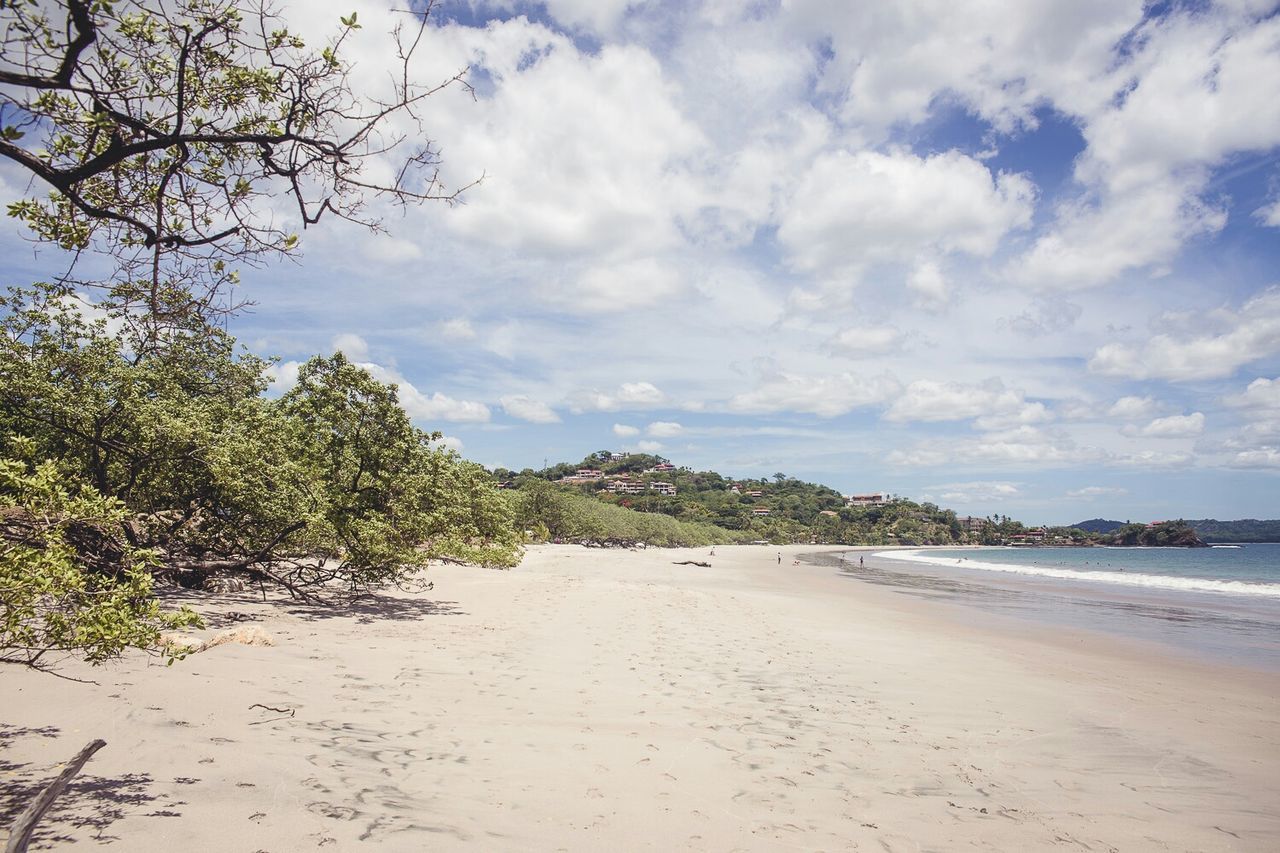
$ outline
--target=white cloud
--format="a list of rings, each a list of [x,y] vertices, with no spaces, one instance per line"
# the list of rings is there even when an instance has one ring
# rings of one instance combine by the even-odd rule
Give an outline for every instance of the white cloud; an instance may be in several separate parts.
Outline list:
[[[907,279],[907,286],[916,296],[916,306],[931,310],[939,310],[948,303],[950,296],[948,281],[937,263],[932,261],[924,261],[916,266]]]
[[[1141,346],[1113,343],[1098,348],[1088,364],[1089,371],[1100,374],[1140,379],[1158,378],[1176,381],[1219,378],[1232,375],[1239,368],[1280,350],[1280,289],[1272,288],[1250,299],[1236,313],[1224,309],[1205,319],[1229,327],[1226,331],[1175,338],[1169,334],[1158,334]]]
[[[550,406],[543,402],[536,400],[524,395],[511,395],[501,397],[500,403],[505,413],[509,416],[533,423],[547,424],[560,422],[560,418]]]
[[[926,486],[927,490],[940,492],[939,498],[944,502],[967,503],[997,501],[1021,496],[1020,484],[1007,481],[972,481]]]
[[[1193,437],[1201,434],[1204,430],[1205,417],[1200,411],[1187,415],[1177,415],[1154,419],[1144,426],[1126,425],[1122,430],[1123,434],[1135,437],[1164,438],[1178,438]]]
[[[1267,447],[1254,450],[1238,452],[1229,462],[1229,467],[1248,469],[1269,468],[1280,469],[1280,447]]]
[[[617,423],[615,423],[612,428],[613,435],[620,437],[633,437],[640,434],[640,429],[634,426]]]
[[[462,341],[476,338],[476,333],[469,319],[465,318],[452,318],[439,322],[438,329],[440,336],[448,340]]]
[[[361,336],[351,333],[343,333],[334,337],[331,344],[333,351],[343,353],[350,361],[357,362],[367,361],[369,354],[368,343]]]
[[[679,272],[668,263],[651,258],[641,258],[633,260],[613,260],[589,268],[568,280],[548,285],[540,291],[547,299],[577,313],[605,313],[629,311],[656,304],[677,294],[685,287]]]
[[[1227,397],[1225,401],[1228,405],[1248,410],[1280,410],[1280,377],[1272,379],[1260,377],[1251,382],[1241,394]]]
[[[899,123],[918,124],[942,99],[958,100],[1002,129],[1034,122],[1033,109],[1048,99],[1072,111],[1081,111],[1106,97],[1097,80],[1113,61],[1112,46],[1142,19],[1141,0],[1083,0],[1069,4],[1043,0],[1029,0],[1015,4],[939,3],[928,0],[901,0],[892,4],[832,3],[822,0],[793,0],[785,6],[792,27],[825,46],[831,54],[818,84],[839,99],[842,119],[853,125],[881,131]]]
[[[902,150],[889,153],[840,151],[819,156],[800,182],[781,219],[778,236],[796,268],[830,277],[854,274],[875,262],[910,262],[927,252],[960,252],[983,257],[992,255],[1005,233],[1029,223],[1035,192],[1031,182],[1021,175],[991,173],[983,164],[954,150],[923,158]]]
[[[1280,143],[1280,104],[1257,98],[1258,80],[1280,79],[1280,19],[1256,22],[1249,16],[1224,13],[1221,8],[1198,11],[1187,8],[1151,18],[1138,27],[1129,41],[1132,51],[1106,76],[1115,95],[1082,113],[1082,130],[1088,146],[1077,160],[1075,176],[1089,192],[1060,206],[1053,230],[1040,236],[1032,250],[1011,269],[1015,277],[1033,286],[1075,288],[1101,285],[1130,270],[1150,267],[1159,273],[1187,240],[1223,229],[1228,214],[1207,194],[1212,169],[1236,153],[1268,150]]]
[[[1280,228],[1280,200],[1276,201],[1255,211],[1255,218],[1265,225],[1272,227]]]
[[[1001,416],[1025,423],[1046,419],[1048,415],[1042,405],[1028,409],[1021,391],[1007,388],[997,378],[978,385],[932,380],[918,380],[911,383],[885,414],[885,419],[891,421],[914,421],[935,422],[987,417],[993,428]]]
[[[1135,453],[1117,454],[1105,460],[1110,465],[1122,467],[1149,469],[1156,468],[1184,468],[1192,463],[1193,459],[1191,453],[1144,450]]]
[[[296,385],[301,361],[291,360],[268,365],[265,372],[272,385],[273,392],[282,393],[286,392]]]
[[[666,403],[666,395],[651,382],[638,382],[622,383],[614,392],[601,392],[597,390],[580,392],[573,397],[571,408],[576,412],[591,411],[616,411],[626,409],[636,409],[651,408]]]
[[[1068,490],[1065,495],[1070,498],[1085,499],[1091,499],[1099,497],[1120,497],[1128,494],[1128,490],[1118,487],[1092,486],[1088,486],[1077,489]]]
[[[436,421],[473,422],[488,422],[491,415],[489,408],[484,403],[456,399],[437,391],[429,395],[423,393],[396,371],[374,363],[363,362],[359,366],[367,370],[378,381],[397,385],[400,405],[415,420],[429,424]]]
[[[1135,396],[1126,396],[1117,400],[1106,412],[1109,416],[1127,420],[1139,420],[1151,417],[1157,409],[1157,402],[1150,396],[1139,397]]]
[[[968,464],[982,463],[997,466],[1020,468],[1066,467],[1101,462],[1110,458],[1110,454],[1098,447],[1078,444],[1067,435],[1058,431],[1048,431],[1034,426],[1024,425],[1007,431],[991,433],[975,439],[933,441],[910,448],[891,451],[886,458],[888,464],[906,467],[935,467],[962,462]]]
[[[460,454],[464,451],[464,442],[458,437],[446,435],[435,441],[431,442],[432,447],[447,449]]]
[[[865,326],[844,328],[826,341],[826,348],[833,353],[853,358],[862,358],[889,353],[898,349],[901,345],[903,335],[898,329],[890,326]]]
[[[445,140],[450,173],[465,176],[485,174],[484,183],[467,193],[467,203],[453,210],[446,220],[453,229],[477,241],[549,256],[590,254],[605,246],[611,255],[664,251],[682,242],[676,221],[697,203],[685,162],[705,145],[701,132],[683,116],[676,102],[677,92],[656,58],[641,47],[606,43],[593,53],[580,52],[571,39],[521,17],[475,29],[449,26],[447,36],[465,42],[464,59],[493,84],[449,127]]]
[[[804,376],[780,372],[766,375],[753,390],[735,395],[726,404],[726,410],[741,413],[769,413],[783,411],[793,411],[810,413],[825,417],[835,417],[857,408],[882,403],[898,392],[900,384],[890,376],[865,377],[846,372],[823,376]]]
[[[641,440],[636,445],[638,450],[645,453],[657,453],[663,449],[663,445],[659,441]]]
[[[674,437],[680,435],[684,430],[682,425],[676,422],[656,421],[649,424],[647,428],[647,433],[652,436],[657,437]]]

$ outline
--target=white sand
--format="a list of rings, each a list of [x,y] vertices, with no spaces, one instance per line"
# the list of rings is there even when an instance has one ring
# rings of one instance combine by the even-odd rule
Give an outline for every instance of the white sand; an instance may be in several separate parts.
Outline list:
[[[1041,850],[1280,850],[1280,679],[1259,673],[1198,667],[1135,647],[1123,649],[1060,631],[1016,635],[1000,625],[965,627],[948,605],[910,598],[818,568],[791,566],[791,555],[814,549],[764,547],[632,552],[554,546],[534,549],[520,568],[508,573],[450,567],[433,569],[434,593],[392,596],[352,614],[326,614],[237,595],[205,609],[246,611],[276,640],[272,648],[222,644],[166,669],[139,655],[109,668],[68,670],[100,682],[86,686],[12,668],[0,668],[0,806],[8,809],[94,736],[108,741],[38,834],[44,848],[141,851],[448,850]],[[712,569],[670,565],[676,559],[711,559]],[[255,703],[295,710],[295,716],[249,707]]]

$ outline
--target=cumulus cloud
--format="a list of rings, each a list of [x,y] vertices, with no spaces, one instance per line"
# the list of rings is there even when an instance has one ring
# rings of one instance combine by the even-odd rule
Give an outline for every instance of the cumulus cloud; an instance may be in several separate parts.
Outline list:
[[[660,442],[651,440],[640,440],[636,446],[639,451],[646,453],[656,453],[662,450],[664,446]]]
[[[476,333],[469,319],[465,318],[452,318],[438,323],[438,331],[441,337],[453,341],[469,340],[476,337]]]
[[[931,492],[939,492],[940,499],[945,502],[970,503],[995,501],[1017,497],[1021,495],[1020,483],[1005,481],[972,481],[970,482],[949,483],[925,487]]]
[[[778,236],[796,268],[828,276],[855,272],[874,262],[909,262],[928,252],[957,252],[983,257],[992,255],[1005,233],[1029,223],[1035,192],[1030,180],[1018,174],[992,174],[981,162],[955,151],[923,157],[907,152],[838,151],[819,156],[802,179],[782,216]]]
[[[615,391],[603,392],[595,390],[580,392],[573,397],[571,408],[576,412],[591,411],[616,411],[626,409],[637,409],[650,408],[666,402],[666,395],[652,383],[641,381],[621,384]]]
[[[659,437],[672,437],[680,435],[684,430],[683,426],[677,422],[660,421],[656,421],[649,424],[646,431],[650,436]]]
[[[1260,377],[1251,382],[1242,393],[1226,397],[1225,402],[1231,406],[1251,411],[1275,409],[1280,411],[1280,377],[1272,379]]]
[[[640,434],[640,429],[634,426],[619,423],[615,423],[612,428],[612,431],[615,436],[627,438],[636,436]]]
[[[1154,378],[1181,381],[1227,377],[1246,364],[1262,359],[1280,350],[1280,288],[1271,288],[1245,302],[1237,313],[1224,308],[1207,318],[1205,322],[1228,327],[1222,332],[1203,334],[1157,334],[1140,346],[1112,343],[1098,348],[1088,363],[1088,369],[1097,374],[1138,379]]]
[[[1157,409],[1157,404],[1153,397],[1126,396],[1117,400],[1106,412],[1109,416],[1127,420],[1139,420],[1151,417]]]
[[[835,417],[857,408],[883,403],[897,393],[901,386],[891,377],[886,375],[867,377],[846,372],[821,376],[805,376],[776,371],[763,377],[753,390],[735,395],[724,405],[727,410],[740,413],[769,413],[783,411],[805,412],[825,417]]]
[[[367,360],[369,355],[369,348],[367,343],[361,336],[350,333],[343,333],[334,337],[331,344],[334,351],[343,353],[348,359],[354,362],[361,362]]]
[[[395,370],[373,363],[364,362],[359,364],[380,382],[397,384],[400,406],[415,420],[429,424],[437,421],[468,422],[488,422],[491,416],[489,407],[480,402],[457,399],[437,391],[428,395],[422,392]]]
[[[1013,429],[991,433],[975,439],[936,441],[890,452],[886,458],[890,464],[905,467],[936,467],[961,461],[971,464],[977,462],[998,466],[1021,468],[1065,467],[1100,462],[1110,458],[1109,452],[1097,447],[1078,444],[1066,434],[1025,424]]]
[[[265,369],[266,375],[272,384],[272,392],[283,393],[291,389],[297,382],[301,362],[294,360],[273,363]]]
[[[1148,469],[1159,468],[1183,468],[1189,465],[1193,460],[1192,454],[1185,452],[1172,452],[1148,450],[1144,450],[1135,453],[1117,454],[1111,456],[1105,460],[1107,464],[1120,467]]]
[[[1258,209],[1255,213],[1255,218],[1265,225],[1272,227],[1280,228],[1280,200]]]
[[[483,184],[467,194],[467,203],[452,211],[446,221],[454,230],[474,240],[551,257],[592,253],[606,246],[612,254],[661,251],[681,243],[677,220],[696,206],[686,161],[704,146],[703,135],[680,111],[676,90],[655,56],[638,46],[608,43],[591,53],[580,51],[570,38],[520,16],[479,29],[451,27],[442,35],[464,43],[460,57],[491,83],[468,109],[464,120],[451,123],[446,139],[451,174],[486,176]]]
[[[901,346],[903,335],[897,328],[890,326],[857,326],[843,329],[828,339],[825,345],[830,352],[852,358],[863,358],[893,352]]]
[[[918,380],[910,383],[885,414],[885,420],[900,422],[909,421],[936,422],[985,417],[985,428],[997,429],[1024,423],[1033,423],[1049,419],[1048,412],[1042,404],[1027,404],[1021,391],[1005,387],[999,379],[993,379],[977,385],[933,380]]]
[[[1014,267],[1015,276],[1034,286],[1078,288],[1104,284],[1130,269],[1163,267],[1189,239],[1221,230],[1227,221],[1226,211],[1206,194],[1212,168],[1238,152],[1269,150],[1280,142],[1280,105],[1257,102],[1257,80],[1280,78],[1280,22],[1274,19],[1258,22],[1250,14],[1230,14],[1220,6],[1202,13],[1189,8],[1150,18],[1135,30],[1131,51],[1106,78],[1115,95],[1083,112],[1082,130],[1088,146],[1076,163],[1076,179],[1094,192],[1061,205],[1054,228],[1040,237],[1029,253]]]
[[[1229,467],[1248,469],[1257,469],[1261,468],[1274,469],[1280,469],[1280,447],[1266,447],[1254,450],[1242,451],[1234,455],[1228,463]]]
[[[551,407],[545,403],[523,395],[510,395],[500,398],[500,403],[505,413],[512,417],[533,423],[547,424],[560,422],[560,418]]]
[[[590,314],[630,311],[655,304],[676,294],[685,287],[680,275],[671,264],[652,258],[640,258],[631,260],[614,260],[590,267],[573,277],[541,288],[545,297],[574,312]]]
[[[1092,486],[1088,486],[1080,488],[1066,491],[1066,496],[1070,498],[1083,499],[1091,499],[1101,497],[1120,497],[1128,494],[1128,490],[1118,487]]]
[[[948,282],[939,265],[933,261],[926,261],[920,263],[913,269],[906,282],[908,289],[915,294],[915,305],[932,311],[941,310],[949,301],[950,295]]]
[[[1177,415],[1154,419],[1144,426],[1126,425],[1122,430],[1123,434],[1135,437],[1162,438],[1178,438],[1193,437],[1201,434],[1204,430],[1205,417],[1200,411],[1187,415]]]

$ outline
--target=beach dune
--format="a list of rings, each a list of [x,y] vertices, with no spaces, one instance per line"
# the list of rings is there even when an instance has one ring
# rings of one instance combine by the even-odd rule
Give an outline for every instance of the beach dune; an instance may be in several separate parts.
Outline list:
[[[1198,665],[1137,645],[1118,647],[1082,633],[969,624],[944,604],[859,582],[828,567],[791,564],[804,548],[747,547],[627,551],[542,545],[512,572],[433,567],[434,592],[424,595],[393,592],[340,612],[232,593],[194,601],[210,615],[209,635],[230,626],[229,610],[268,634],[275,645],[220,644],[167,668],[141,654],[104,668],[67,667],[88,685],[12,668],[0,669],[0,805],[6,818],[89,739],[108,741],[38,830],[36,849],[287,851],[307,849],[648,850],[1273,850],[1280,846],[1280,680],[1273,674]],[[672,563],[708,560],[710,569]]]

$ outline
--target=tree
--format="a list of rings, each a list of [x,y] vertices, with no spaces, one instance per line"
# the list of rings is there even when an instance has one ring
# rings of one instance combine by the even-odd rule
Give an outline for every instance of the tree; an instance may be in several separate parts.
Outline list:
[[[75,654],[96,665],[131,647],[157,651],[163,630],[199,625],[199,618],[188,609],[163,613],[152,593],[151,554],[132,547],[120,534],[126,515],[121,505],[87,487],[68,488],[65,476],[52,461],[32,466],[16,459],[0,459],[0,659],[45,669],[61,655]],[[30,451],[29,442],[22,448],[9,448]],[[86,572],[86,562],[96,570]]]
[[[108,288],[114,303],[140,306],[156,324],[175,312],[232,310],[226,291],[235,280],[234,263],[253,263],[295,250],[299,236],[263,212],[265,198],[283,196],[305,229],[327,214],[377,228],[378,222],[366,209],[370,197],[405,204],[431,199],[453,201],[461,190],[443,187],[439,177],[440,151],[429,139],[418,111],[426,99],[447,86],[467,86],[461,74],[423,86],[410,79],[411,64],[427,24],[431,2],[392,32],[390,49],[399,70],[382,97],[354,92],[343,50],[362,28],[355,13],[338,21],[335,33],[324,45],[305,45],[265,3],[247,0],[10,0],[0,4],[0,151],[52,190],[47,199],[29,198],[10,205],[9,213],[26,223],[37,238],[76,251],[92,248],[112,256],[118,268]],[[367,165],[390,158],[396,163],[387,181],[373,176]]]

